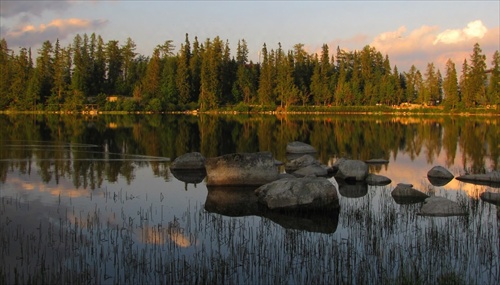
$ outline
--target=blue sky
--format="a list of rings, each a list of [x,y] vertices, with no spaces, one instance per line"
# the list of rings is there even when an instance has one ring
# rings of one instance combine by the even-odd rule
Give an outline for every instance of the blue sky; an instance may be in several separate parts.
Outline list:
[[[460,67],[464,59],[469,57],[474,43],[479,42],[489,64],[494,51],[500,49],[500,1],[281,1],[83,1],[46,1],[0,0],[1,37],[6,39],[10,48],[25,47],[39,48],[41,43],[46,40],[53,42],[58,38],[63,45],[69,45],[77,33],[95,33],[102,36],[104,41],[117,40],[124,43],[128,36],[136,43],[138,53],[149,56],[156,45],[172,39],[177,51],[188,32],[191,43],[196,35],[201,43],[208,38],[218,37],[229,41],[233,56],[239,39],[245,39],[249,45],[250,59],[257,61],[259,51],[265,42],[269,49],[276,49],[280,42],[285,50],[292,49],[295,44],[303,43],[309,53],[318,52],[323,44],[328,44],[332,53],[338,48],[349,50],[361,49],[366,45],[372,46],[384,54],[388,54],[392,65],[397,65],[400,71],[405,71],[413,64],[423,71],[428,62],[434,62],[441,70],[449,57]]]

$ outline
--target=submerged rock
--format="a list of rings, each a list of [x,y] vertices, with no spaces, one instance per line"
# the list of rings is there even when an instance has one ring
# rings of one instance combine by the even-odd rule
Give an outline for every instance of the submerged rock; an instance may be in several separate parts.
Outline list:
[[[305,154],[306,153],[315,153],[316,151],[316,149],[312,146],[303,142],[295,141],[287,144],[286,148],[286,152],[289,153],[296,154],[301,153]]]
[[[192,153],[187,153],[180,156],[175,159],[172,163],[170,167],[172,169],[180,170],[181,169],[204,169],[205,167],[205,158],[201,153],[197,152],[190,152]]]
[[[277,180],[279,176],[278,168],[270,152],[259,152],[257,153],[241,153],[229,154],[217,157],[207,158],[205,165],[207,173],[207,186],[225,185],[242,186],[258,186]]]
[[[382,186],[390,184],[392,181],[388,177],[380,175],[374,174],[368,174],[368,175],[365,180],[365,181],[368,185],[377,186]]]
[[[254,191],[258,197],[258,201],[270,209],[309,210],[334,209],[339,208],[339,198],[337,194],[337,190],[333,184],[325,178],[319,177],[306,177],[302,178],[285,178],[261,186]]]
[[[419,213],[416,214],[426,216],[440,216],[438,217],[455,216],[468,215],[468,212],[463,209],[459,204],[448,199],[443,197],[433,196],[434,197],[427,198]]]
[[[422,202],[429,197],[428,195],[422,192],[415,189],[414,189],[412,184],[398,183],[399,184],[395,187],[391,193],[391,195],[396,202],[396,203],[401,204],[411,204],[415,203]]]
[[[340,178],[345,180],[364,181],[368,174],[368,166],[365,162],[358,160],[346,160],[340,164],[337,171],[336,176]]]
[[[480,198],[484,201],[491,203],[495,205],[500,206],[500,193],[487,192],[483,192],[482,194],[481,192]]]

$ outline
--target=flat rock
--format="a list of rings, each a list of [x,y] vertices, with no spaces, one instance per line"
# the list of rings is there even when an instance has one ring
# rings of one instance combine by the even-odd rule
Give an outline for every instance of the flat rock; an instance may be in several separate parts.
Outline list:
[[[382,186],[390,184],[393,181],[387,177],[382,175],[372,174],[368,174],[368,175],[365,180],[365,182],[369,185],[378,186]]]
[[[358,160],[346,160],[340,164],[337,171],[336,176],[342,179],[347,180],[360,181],[364,181],[368,173],[368,166],[365,162]]]
[[[427,216],[435,216],[439,217],[468,215],[468,212],[463,209],[459,204],[455,202],[443,197],[433,196],[434,197],[427,198],[424,203],[418,215]]]
[[[380,159],[371,159],[364,161],[368,164],[385,164],[389,163],[389,160],[385,159],[378,158]]]
[[[261,186],[255,190],[259,202],[270,209],[291,210],[316,210],[335,209],[339,208],[339,198],[337,194],[337,190],[331,182],[325,178],[321,177],[306,177],[302,178],[285,178]]]
[[[484,201],[500,206],[500,193],[487,192],[483,192],[482,194],[481,192],[480,198]]]
[[[312,146],[303,142],[295,141],[287,144],[286,148],[286,152],[289,153],[295,154],[302,153],[315,153],[316,151],[316,149]]]
[[[279,177],[279,172],[272,155],[270,152],[259,152],[257,153],[239,153],[229,154],[217,157],[207,158],[205,164],[207,175],[207,186],[219,186],[223,185],[232,186],[258,186],[277,180]]]
[[[205,163],[206,159],[205,158],[201,153],[197,152],[190,152],[192,153],[187,153],[180,156],[175,159],[172,163],[170,167],[172,169],[180,170],[183,169],[204,169],[205,167]]]
[[[171,169],[171,172],[176,179],[185,183],[198,184],[202,182],[206,176],[206,172],[204,167],[203,169]]]
[[[496,171],[492,171],[492,172],[484,174],[470,174],[462,175],[455,178],[458,180],[474,184],[487,185],[498,187],[497,185],[500,185],[500,172]]]

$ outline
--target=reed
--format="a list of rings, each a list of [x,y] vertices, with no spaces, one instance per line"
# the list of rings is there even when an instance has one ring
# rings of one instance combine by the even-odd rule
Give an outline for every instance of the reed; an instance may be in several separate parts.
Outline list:
[[[368,194],[356,199],[342,198],[338,229],[332,234],[317,233],[284,228],[268,219],[256,216],[242,217],[230,217],[207,212],[201,203],[190,204],[180,217],[165,217],[163,205],[143,200],[121,190],[117,193],[105,189],[102,195],[93,195],[94,207],[81,209],[58,202],[42,216],[20,196],[0,198],[0,212],[2,219],[0,226],[0,284],[39,284],[60,283],[83,284],[205,284],[209,283],[226,284],[417,284],[493,284],[500,279],[499,248],[499,222],[495,206],[458,193],[455,197],[460,204],[471,210],[471,215],[466,217],[435,218],[416,216],[420,205],[399,205],[390,197],[390,187],[370,187]],[[142,205],[136,213],[124,210],[128,203],[140,201]],[[36,221],[33,225],[19,224],[19,215],[28,215]]]

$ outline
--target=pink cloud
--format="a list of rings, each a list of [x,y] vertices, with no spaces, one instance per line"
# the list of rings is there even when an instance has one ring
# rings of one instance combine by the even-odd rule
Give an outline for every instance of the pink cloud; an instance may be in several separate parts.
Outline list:
[[[495,50],[499,50],[500,27],[495,27],[489,30],[480,20],[476,20],[467,24],[463,29],[450,29],[442,31],[436,26],[423,26],[407,33],[405,26],[399,28],[395,31],[386,32],[376,36],[370,45],[374,47],[383,54],[388,54],[392,65],[397,65],[400,71],[406,71],[414,64],[419,70],[425,70],[428,63],[432,62],[443,72],[447,60],[452,59],[459,69],[465,58],[468,59],[476,42],[480,44],[483,52],[487,57],[487,65],[492,59],[488,60]]]
[[[21,46],[26,47],[38,44],[47,40],[53,41],[57,38],[61,40],[73,34],[88,30],[92,31],[100,28],[107,24],[107,20],[92,20],[73,18],[68,19],[56,19],[47,24],[41,24],[37,26],[29,24],[19,26],[5,32],[7,41],[10,46]]]

